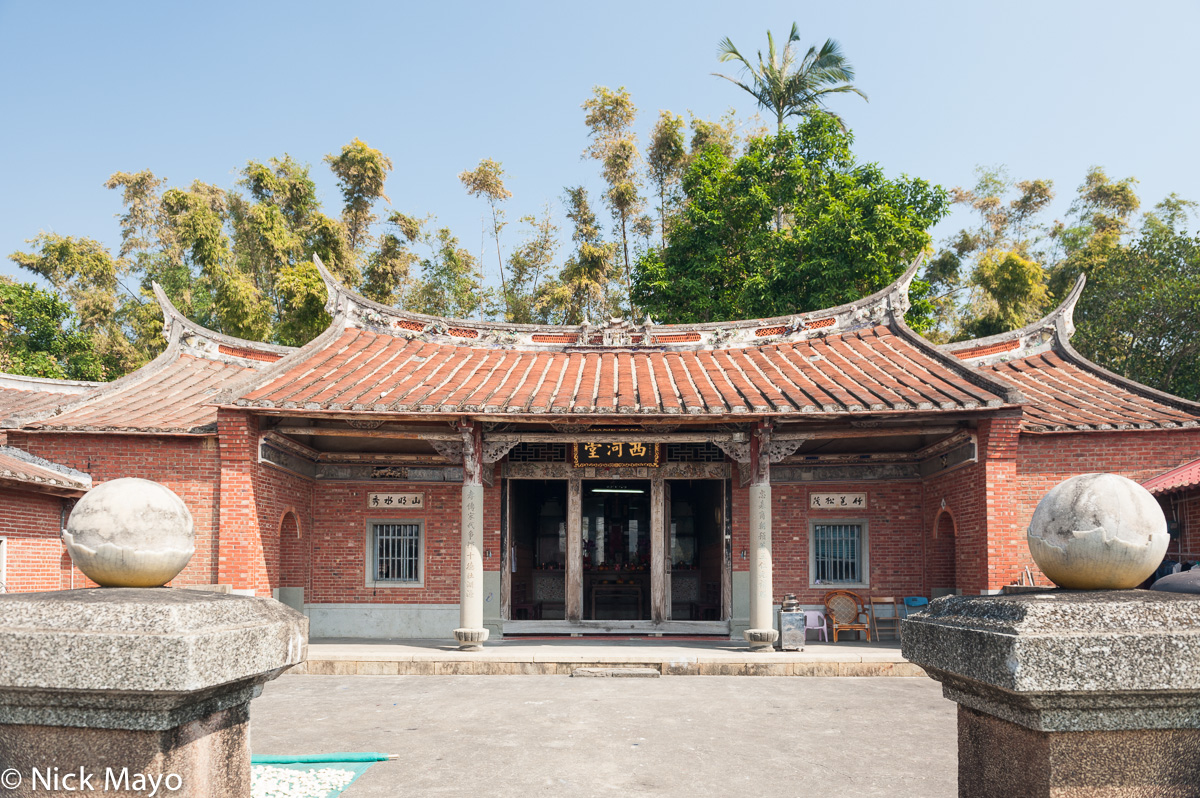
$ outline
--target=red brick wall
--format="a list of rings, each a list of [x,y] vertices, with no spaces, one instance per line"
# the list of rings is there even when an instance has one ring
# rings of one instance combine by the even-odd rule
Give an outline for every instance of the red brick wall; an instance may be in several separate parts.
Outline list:
[[[311,585],[306,601],[337,603],[458,603],[461,566],[461,483],[443,483],[373,481],[369,482],[322,482],[316,484],[313,511],[312,569],[308,578]],[[373,520],[424,520],[424,578],[422,587],[366,587],[368,552],[366,546],[367,522]],[[484,488],[484,525],[483,546],[492,556],[484,559],[484,570],[500,571],[500,488],[497,480],[496,486]],[[423,509],[383,510],[368,507],[368,494],[373,492],[390,493],[421,493],[425,495]]]
[[[825,594],[836,586],[809,588],[809,522],[867,519],[870,588],[857,591],[864,595],[904,596],[923,594],[923,542],[922,485],[917,482],[823,483],[817,486],[776,483],[772,485],[772,560],[774,599],[779,602],[786,593],[793,593],[804,604],[820,604]],[[733,492],[733,569],[739,571],[748,570],[748,560],[741,559],[741,550],[750,549],[748,489],[735,485]],[[833,511],[809,509],[810,495],[814,493],[866,492],[868,507],[864,510]]]
[[[6,569],[0,575],[8,592],[23,592],[57,590],[71,587],[72,566],[60,538],[61,515],[64,502],[69,505],[71,500],[38,492],[0,488],[0,538],[6,538]],[[86,580],[76,571],[76,586],[83,586]]]
[[[216,541],[218,525],[219,476],[220,470],[216,439],[212,437],[9,432],[9,444],[46,459],[91,474],[94,486],[119,477],[135,477],[153,480],[165,485],[181,497],[193,515],[196,552],[186,568],[171,585],[211,584],[217,581]],[[75,586],[83,585],[83,576],[77,572]]]

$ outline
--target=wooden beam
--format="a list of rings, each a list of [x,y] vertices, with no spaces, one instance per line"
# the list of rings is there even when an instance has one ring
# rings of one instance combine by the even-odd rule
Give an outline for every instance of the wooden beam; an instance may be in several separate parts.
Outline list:
[[[582,535],[582,484],[580,479],[573,478],[568,481],[567,511],[566,526],[567,552],[565,620],[580,622],[583,602]]]
[[[815,429],[802,431],[773,432],[771,437],[776,440],[840,439],[921,435],[946,435],[959,431],[962,427],[944,425],[923,427],[917,426],[896,427]]]
[[[449,431],[444,432],[432,430],[427,431],[384,429],[362,429],[281,425],[270,430],[280,434],[337,437],[351,437],[385,439],[453,441],[462,441],[462,433]]]
[[[673,443],[725,441],[744,441],[747,437],[746,433],[737,432],[685,433],[625,432],[599,433],[595,432],[575,433],[499,433],[485,434],[485,440],[489,442],[511,442],[524,443],[528,442],[565,443],[610,442]]]

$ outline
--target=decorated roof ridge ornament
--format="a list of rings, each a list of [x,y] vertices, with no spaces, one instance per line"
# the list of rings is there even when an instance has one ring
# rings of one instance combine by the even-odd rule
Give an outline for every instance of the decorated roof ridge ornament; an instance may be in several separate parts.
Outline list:
[[[152,282],[152,289],[162,311],[164,320],[163,336],[170,342],[177,336],[180,342],[181,351],[196,356],[244,365],[249,361],[253,364],[273,362],[296,349],[292,347],[242,339],[213,331],[193,322],[175,307],[161,286],[156,282]]]
[[[1086,281],[1086,275],[1081,273],[1064,301],[1042,318],[1019,329],[980,338],[940,345],[939,349],[975,366],[984,366],[1038,354],[1055,348],[1056,337],[1066,343],[1075,332],[1073,312],[1082,294]]]
[[[650,349],[691,350],[744,348],[822,337],[890,323],[891,317],[901,318],[911,305],[907,292],[925,258],[923,254],[914,259],[897,280],[869,296],[835,307],[771,318],[670,325],[657,324],[648,316],[640,323],[615,317],[602,324],[558,325],[529,324],[453,319],[403,310],[371,300],[344,286],[315,255],[313,260],[327,288],[326,310],[335,319],[331,327],[368,329],[401,337],[466,347],[539,351],[586,351],[620,349]]]

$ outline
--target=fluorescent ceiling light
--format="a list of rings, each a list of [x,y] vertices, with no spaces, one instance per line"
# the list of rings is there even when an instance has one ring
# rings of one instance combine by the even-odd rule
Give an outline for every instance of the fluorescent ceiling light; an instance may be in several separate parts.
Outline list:
[[[632,494],[643,494],[646,492],[642,489],[630,488],[593,488],[588,490],[592,493]]]

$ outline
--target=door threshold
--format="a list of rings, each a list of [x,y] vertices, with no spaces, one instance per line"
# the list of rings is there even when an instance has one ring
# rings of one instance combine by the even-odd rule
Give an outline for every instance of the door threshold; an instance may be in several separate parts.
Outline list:
[[[516,620],[503,622],[502,631],[503,635],[524,635],[528,634],[601,636],[608,635],[671,636],[678,635],[701,636],[730,636],[730,621],[666,621],[658,623],[651,621],[587,620],[577,622],[561,620]]]

